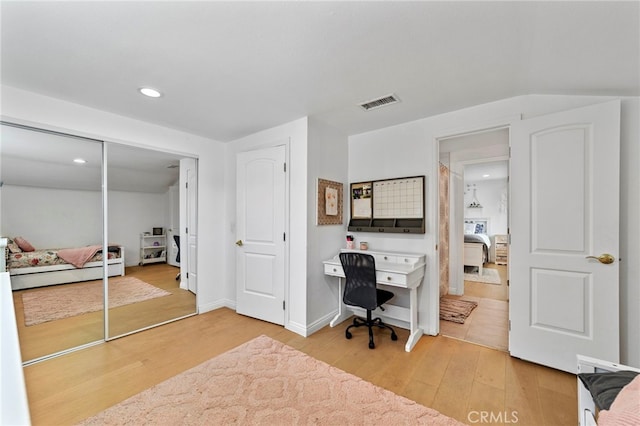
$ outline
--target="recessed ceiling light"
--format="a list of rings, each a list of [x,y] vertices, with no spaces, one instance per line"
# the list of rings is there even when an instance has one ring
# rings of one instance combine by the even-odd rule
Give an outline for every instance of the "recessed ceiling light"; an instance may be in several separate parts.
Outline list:
[[[87,163],[87,161],[81,158],[75,158],[73,161],[74,163],[79,164],[83,164]]]
[[[483,174],[482,176],[483,178],[487,178],[490,177],[490,174]]]
[[[143,87],[138,90],[144,95],[153,98],[157,98],[162,96],[161,92],[155,89],[148,87]]]

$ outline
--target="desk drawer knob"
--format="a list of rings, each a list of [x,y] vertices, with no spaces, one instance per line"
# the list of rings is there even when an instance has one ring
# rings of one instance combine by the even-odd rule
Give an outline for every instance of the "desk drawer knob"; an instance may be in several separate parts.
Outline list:
[[[384,260],[388,260],[388,257],[386,256],[384,256]]]
[[[388,282],[389,281],[392,281],[392,277],[387,277]]]
[[[335,268],[333,268],[333,272],[337,272],[337,269]]]

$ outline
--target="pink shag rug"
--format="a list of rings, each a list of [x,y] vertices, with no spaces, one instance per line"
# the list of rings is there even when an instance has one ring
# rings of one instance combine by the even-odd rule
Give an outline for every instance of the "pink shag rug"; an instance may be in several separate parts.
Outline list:
[[[266,336],[260,336],[142,392],[82,422],[85,425],[227,425],[233,424],[266,425],[462,425],[458,421],[370,383],[318,360]]]
[[[90,281],[54,286],[26,291],[22,295],[25,323],[26,327],[50,321],[57,320],[87,313],[100,311],[104,309],[103,292],[103,280]],[[113,308],[143,301],[159,297],[171,295],[171,293],[134,277],[116,276],[108,279],[109,291],[109,308]]]

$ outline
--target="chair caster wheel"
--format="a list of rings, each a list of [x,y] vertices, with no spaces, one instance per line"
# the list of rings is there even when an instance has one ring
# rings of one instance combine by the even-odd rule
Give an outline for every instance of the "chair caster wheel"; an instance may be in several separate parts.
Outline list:
[[[352,334],[348,331],[345,332],[345,336],[347,339],[351,339],[352,338]]]
[[[397,335],[394,332],[391,336],[391,340],[393,341],[397,341],[398,339]]]
[[[370,349],[374,349],[375,348],[375,344],[373,342],[369,342],[369,347]]]

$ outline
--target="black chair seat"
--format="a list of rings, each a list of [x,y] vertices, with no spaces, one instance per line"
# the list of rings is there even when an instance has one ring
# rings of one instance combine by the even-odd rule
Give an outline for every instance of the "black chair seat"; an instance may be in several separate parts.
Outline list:
[[[344,296],[343,301],[346,305],[359,306],[359,300],[363,300],[364,297],[366,297],[363,293],[371,290],[364,288],[359,288],[354,290],[349,294]],[[377,307],[389,301],[395,296],[392,292],[380,289],[376,289]]]
[[[394,297],[394,293],[386,290],[377,289],[375,265],[375,260],[372,255],[355,252],[346,252],[339,255],[345,276],[345,288],[343,296],[343,302],[347,305],[360,307],[366,310],[366,320],[355,317],[352,324],[348,326],[344,333],[347,339],[352,339],[351,329],[366,326],[369,332],[369,348],[374,350],[373,327],[390,329],[391,333],[391,339],[396,342],[397,336],[393,328],[382,322],[381,318],[372,318],[372,311],[379,307],[384,310],[382,305],[390,300]]]

